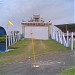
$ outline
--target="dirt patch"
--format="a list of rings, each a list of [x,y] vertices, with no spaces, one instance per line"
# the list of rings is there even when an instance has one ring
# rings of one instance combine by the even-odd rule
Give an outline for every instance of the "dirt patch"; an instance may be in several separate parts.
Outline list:
[[[41,40],[40,41],[40,47],[44,49],[47,49],[47,45]]]
[[[66,52],[58,54],[59,53],[51,55],[46,55],[38,58],[37,65],[38,63],[40,67],[38,68],[33,68],[32,65],[34,64],[33,61],[34,60],[30,60],[23,62],[21,62],[9,65],[5,66],[0,68],[0,74],[7,75],[59,75],[59,73],[60,73],[64,70],[70,68],[74,66],[74,57],[70,56],[74,54],[72,51],[67,51],[69,52]]]
[[[32,49],[32,44],[31,41],[27,47],[28,50]]]

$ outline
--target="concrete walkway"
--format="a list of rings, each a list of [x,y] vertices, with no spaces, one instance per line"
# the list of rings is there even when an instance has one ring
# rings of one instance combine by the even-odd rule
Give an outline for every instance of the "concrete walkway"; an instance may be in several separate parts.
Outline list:
[[[49,55],[45,55],[37,58],[37,64],[41,67],[36,68],[32,67],[34,63],[33,64],[33,59],[28,59],[27,61],[23,62],[19,62],[15,64],[11,64],[4,67],[1,67],[0,70],[0,75],[2,74],[3,75],[57,75],[64,70],[72,67],[75,66],[74,61],[75,56],[75,52],[73,51],[69,51],[67,52],[63,53],[65,52],[58,54],[59,53]]]

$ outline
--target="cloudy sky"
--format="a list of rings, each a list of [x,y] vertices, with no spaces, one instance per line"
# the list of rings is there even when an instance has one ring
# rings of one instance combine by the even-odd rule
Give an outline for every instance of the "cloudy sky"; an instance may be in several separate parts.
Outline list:
[[[50,19],[53,25],[54,24],[59,24],[70,23],[74,23],[74,0],[0,0],[0,26],[3,26],[6,30],[7,23],[9,19],[14,25],[13,27],[11,26],[9,26],[9,30],[13,29],[16,30],[21,30],[21,24],[22,20],[28,21],[29,18],[30,20],[30,16],[31,18],[33,14],[40,14],[45,20],[47,23]]]

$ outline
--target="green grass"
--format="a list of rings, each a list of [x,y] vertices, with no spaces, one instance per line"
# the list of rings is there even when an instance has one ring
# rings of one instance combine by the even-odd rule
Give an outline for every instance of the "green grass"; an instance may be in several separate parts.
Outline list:
[[[6,41],[6,37],[4,36],[0,36],[0,43],[5,43]]]
[[[14,63],[27,60],[30,56],[32,58],[33,57],[32,48],[32,41],[30,40],[23,40],[21,41],[20,41],[13,45],[8,48],[12,48],[15,49],[15,50],[4,53],[0,53],[0,66],[1,66]],[[34,48],[36,55],[37,56],[47,54],[57,53],[61,52],[65,52],[69,50],[69,49],[65,47],[62,45],[61,45],[53,40],[43,40],[45,41],[39,40],[34,40]]]
[[[64,71],[60,74],[58,75],[75,75],[75,68],[71,68],[73,69],[69,69]]]

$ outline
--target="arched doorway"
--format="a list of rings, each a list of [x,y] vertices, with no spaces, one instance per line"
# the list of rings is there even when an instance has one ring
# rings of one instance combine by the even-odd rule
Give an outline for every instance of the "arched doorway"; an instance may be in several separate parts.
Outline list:
[[[4,28],[0,26],[0,52],[5,52],[6,48],[6,32]]]

